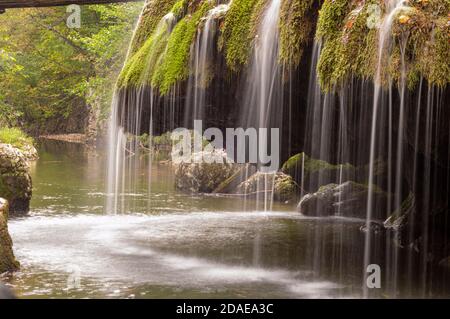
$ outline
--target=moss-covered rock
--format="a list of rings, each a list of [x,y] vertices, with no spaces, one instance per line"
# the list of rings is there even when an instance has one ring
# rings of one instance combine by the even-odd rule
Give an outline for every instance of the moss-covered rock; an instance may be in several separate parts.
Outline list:
[[[12,246],[13,244],[10,236],[8,232],[7,219],[8,221],[8,202],[4,199],[0,197],[0,274],[5,272],[19,270],[19,264],[16,260],[13,253]]]
[[[281,172],[273,173],[269,173],[257,172],[251,176],[245,181],[238,185],[236,189],[233,193],[238,194],[243,194],[247,196],[260,196],[265,193],[273,197],[274,200],[283,202],[290,201],[296,198],[298,187],[292,177]]]
[[[161,55],[157,65],[151,78],[151,85],[158,88],[162,94],[166,94],[175,83],[187,79],[190,70],[188,69],[191,45],[197,32],[197,28],[201,19],[211,7],[210,1],[204,1],[192,15],[188,15],[181,19],[175,26],[168,39],[164,53]]]
[[[144,7],[140,17],[136,31],[133,38],[130,50],[130,56],[133,56],[143,45],[149,37],[151,35],[161,19],[164,17],[177,2],[177,0],[147,0]]]
[[[368,189],[367,185],[357,183],[352,181],[348,181],[339,185],[335,184],[330,184],[320,187],[316,192],[305,195],[300,201],[298,205],[299,212],[308,216],[340,216],[349,217],[366,218],[367,211]],[[373,199],[374,205],[372,213],[372,219],[383,220],[386,216],[387,202],[389,199],[389,195],[376,187],[374,187]]]
[[[334,165],[322,160],[312,159],[304,153],[299,153],[292,156],[282,165],[281,171],[286,174],[292,176],[297,184],[302,187],[304,191],[309,192],[315,191],[319,186],[333,182],[338,181],[341,175],[344,180],[354,176],[355,169],[351,164]]]
[[[118,80],[117,87],[130,87],[151,86],[158,89],[162,95],[166,95],[174,84],[187,78],[189,74],[188,65],[190,53],[190,48],[202,18],[212,6],[209,1],[193,1],[179,0],[178,2],[166,1],[167,2],[151,1],[147,4],[142,16],[132,45],[132,49]],[[154,6],[158,6],[161,3],[161,8],[154,12]]]
[[[296,67],[298,66],[303,55],[304,48],[311,40],[311,34],[314,27],[316,17],[316,13],[312,10],[315,0],[282,0],[281,5],[279,22],[280,44],[279,54],[281,63],[288,66]]]
[[[378,57],[378,38],[379,30],[376,25],[376,19],[374,7],[378,9],[383,18],[385,7],[375,0],[358,1],[346,0],[326,0],[320,10],[316,36],[322,43],[322,50],[318,65],[318,71],[320,83],[323,89],[327,91],[336,85],[340,85],[352,76],[375,79],[376,75],[376,67],[379,59],[384,67],[381,76],[381,84],[388,85],[390,79],[397,82],[403,81],[401,69],[405,70],[405,80],[409,87],[413,89],[421,75],[431,84],[442,87],[450,83],[450,45],[448,39],[450,29],[448,14],[450,7],[450,1],[434,0],[426,1],[416,0],[408,1],[404,9],[397,12],[389,36],[393,39],[391,48],[382,52],[383,56]],[[404,52],[401,60],[400,52]]]
[[[10,212],[15,213],[27,213],[29,209],[29,204],[31,199],[32,191],[31,177],[29,171],[29,166],[26,158],[20,150],[8,144],[0,144],[0,196],[8,200],[10,204]]]
[[[150,86],[159,90],[160,95],[166,95],[175,84],[188,78],[189,73],[188,66],[191,46],[199,29],[202,28],[202,20],[215,5],[210,1],[206,0],[150,0],[146,4],[138,25],[132,44],[130,52],[117,84],[119,88],[130,87]],[[269,0],[235,0],[230,3],[229,9],[214,18],[218,20],[217,50],[223,54],[228,68],[234,72],[238,72],[247,66],[255,42],[258,36],[258,27]],[[279,61],[286,66],[297,67],[303,54],[303,49],[312,39],[312,33],[317,15],[313,10],[314,0],[282,0],[279,21]],[[215,77],[212,73],[209,78]]]
[[[233,175],[237,171],[239,170],[239,164],[236,164],[231,161],[224,150],[213,150],[212,152],[208,151],[204,151],[192,154],[190,162],[175,164],[175,182],[176,188],[185,191],[195,193],[211,193],[224,181]],[[210,161],[209,159],[215,159],[215,162]],[[204,159],[208,157],[208,161]]]
[[[219,47],[224,51],[227,64],[230,69],[234,71],[237,71],[247,64],[251,53],[252,43],[256,33],[256,23],[259,19],[263,10],[266,0],[234,0],[231,4],[228,12],[225,18],[221,32],[221,36],[219,40]]]
[[[18,128],[12,127],[13,128],[5,127],[0,129],[0,143],[9,144],[16,148],[20,150],[28,161],[32,161],[38,159],[38,154],[36,149],[33,144],[34,144],[33,138],[28,135]]]

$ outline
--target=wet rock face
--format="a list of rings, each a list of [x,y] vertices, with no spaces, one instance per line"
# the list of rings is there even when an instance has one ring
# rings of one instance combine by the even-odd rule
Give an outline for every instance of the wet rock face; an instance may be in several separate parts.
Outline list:
[[[31,177],[29,173],[29,166],[26,158],[22,151],[19,150],[8,144],[0,144],[0,196],[7,199],[9,202],[9,209],[11,213],[16,213],[23,214],[28,212],[32,193],[32,188]]]
[[[297,208],[300,213],[309,216],[338,216],[362,218],[366,218],[367,203],[368,195],[368,190],[367,186],[350,181],[339,185],[335,184],[329,184],[321,187],[314,193],[306,194],[300,201]],[[387,194],[381,190],[375,189],[373,202],[375,203],[372,215],[372,219],[383,220],[386,216],[386,205],[388,198]]]
[[[185,191],[195,193],[211,193],[223,182],[234,174],[239,168],[239,164],[232,163],[224,150],[215,150],[211,152],[205,151],[193,154],[190,163],[182,163],[176,164],[175,175],[175,182],[176,188]],[[216,162],[208,162],[208,159],[216,159]]]
[[[245,181],[239,184],[234,192],[236,194],[244,194],[248,196],[255,196],[266,193],[271,195],[273,190],[273,200],[285,202],[295,199],[298,189],[298,187],[292,177],[281,172],[273,173],[269,173],[257,172],[251,176]]]
[[[19,268],[19,264],[16,260],[13,253],[12,248],[12,241],[10,236],[8,232],[7,222],[8,216],[8,202],[4,199],[0,197],[0,274],[9,271],[14,271]]]

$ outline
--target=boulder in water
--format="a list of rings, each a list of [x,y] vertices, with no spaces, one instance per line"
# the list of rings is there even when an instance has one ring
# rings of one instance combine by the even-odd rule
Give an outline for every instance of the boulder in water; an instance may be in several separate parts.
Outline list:
[[[254,196],[265,193],[271,194],[273,190],[273,199],[279,201],[286,202],[295,199],[298,189],[298,187],[292,177],[281,172],[273,173],[269,173],[257,172],[251,176],[245,181],[239,184],[234,192],[237,194],[244,194],[248,196]]]
[[[296,183],[306,192],[311,192],[318,189],[318,187],[327,184],[341,180],[339,179],[347,180],[355,175],[355,169],[351,164],[334,165],[322,160],[312,159],[304,153],[299,153],[289,158],[283,165],[281,169],[282,172],[293,177]]]
[[[362,218],[366,218],[368,194],[368,186],[350,181],[348,181],[339,185],[335,184],[329,184],[321,187],[314,193],[306,194],[300,201],[298,205],[299,212],[308,216],[338,216]],[[375,203],[371,218],[381,220],[385,218],[386,210],[386,205],[389,195],[374,186],[374,195],[373,202]]]
[[[8,219],[8,202],[4,199],[0,197],[0,273],[18,270],[19,264],[16,260],[13,253],[12,246],[12,241],[8,231],[7,221]]]
[[[11,213],[27,213],[29,210],[29,205],[32,193],[32,186],[31,177],[29,171],[29,166],[26,158],[22,151],[9,144],[0,144],[0,196],[7,199],[9,203],[9,209]]]
[[[175,164],[176,168],[175,173],[175,180],[176,188],[182,190],[195,193],[211,193],[223,182],[232,176],[236,172],[240,169],[240,165],[234,163],[228,158],[227,153],[221,149],[220,150],[204,151],[193,154],[190,162],[186,162]],[[215,162],[205,160],[205,157],[211,160],[215,158]]]

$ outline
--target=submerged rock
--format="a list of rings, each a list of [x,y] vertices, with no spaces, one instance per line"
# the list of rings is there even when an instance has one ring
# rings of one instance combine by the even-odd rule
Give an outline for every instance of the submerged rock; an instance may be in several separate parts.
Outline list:
[[[29,166],[26,158],[22,151],[8,144],[0,144],[0,196],[7,199],[10,203],[9,208],[11,213],[27,213],[29,210],[29,205],[32,193],[32,186],[31,177],[29,171]]]
[[[319,186],[325,185],[340,180],[338,179],[347,180],[355,174],[355,169],[351,164],[334,165],[322,160],[312,159],[304,153],[299,153],[289,158],[283,165],[281,169],[282,172],[293,177],[297,184],[306,192],[311,192],[318,189]]]
[[[248,196],[255,196],[259,194],[267,193],[271,194],[273,190],[273,199],[279,201],[286,202],[295,199],[297,193],[298,187],[292,177],[281,172],[273,173],[269,173],[257,172],[245,181],[239,184],[234,192],[237,194],[244,194]]]
[[[350,181],[339,185],[335,184],[329,184],[321,187],[314,193],[306,194],[300,201],[298,205],[299,212],[308,216],[338,216],[362,218],[366,218],[367,203],[368,195],[368,186]],[[384,219],[386,212],[386,205],[388,198],[388,194],[376,188],[375,187],[373,202],[375,203],[372,215],[372,219]]]
[[[178,189],[190,192],[210,193],[214,191],[219,185],[230,177],[239,170],[240,165],[232,162],[227,156],[226,152],[223,150],[215,150],[211,152],[205,151],[193,154],[190,162],[175,164],[176,168],[175,173],[175,184]],[[204,161],[205,157],[211,159],[216,159],[216,162],[210,162]]]
[[[19,269],[19,264],[16,260],[13,253],[12,246],[12,241],[8,231],[7,223],[8,217],[8,202],[4,199],[0,197],[0,274],[9,271],[14,271]]]

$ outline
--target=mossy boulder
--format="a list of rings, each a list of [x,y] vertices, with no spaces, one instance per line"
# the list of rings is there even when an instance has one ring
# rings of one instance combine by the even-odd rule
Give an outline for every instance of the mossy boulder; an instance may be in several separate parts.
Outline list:
[[[350,181],[340,184],[330,184],[320,187],[316,192],[307,194],[301,199],[297,207],[299,212],[308,216],[340,216],[347,217],[366,218],[368,194],[368,186]],[[384,220],[387,214],[387,202],[389,199],[389,195],[374,186],[373,200],[374,204],[372,215],[372,219],[377,220]]]
[[[4,199],[0,197],[0,274],[5,272],[14,271],[19,269],[19,264],[16,260],[13,253],[12,246],[13,244],[10,236],[8,230],[7,222],[8,218],[8,202]]]
[[[32,183],[27,160],[23,152],[9,144],[0,144],[0,196],[7,199],[9,202],[9,208],[11,213],[18,213],[22,214],[28,212],[32,193]]]
[[[223,182],[239,170],[240,165],[232,162],[228,157],[224,150],[215,150],[211,151],[204,151],[192,154],[189,162],[187,161],[175,165],[175,182],[176,188],[185,191],[195,193],[211,193]],[[204,159],[206,158],[215,159],[215,162]]]
[[[237,194],[244,194],[251,197],[261,195],[265,193],[273,197],[274,200],[284,202],[290,201],[295,199],[298,191],[298,187],[292,177],[281,172],[273,173],[269,173],[257,172],[251,176],[245,181],[238,185],[234,193]]]
[[[353,177],[355,173],[355,169],[351,164],[334,165],[322,160],[312,159],[304,153],[299,153],[289,158],[283,165],[281,169],[282,172],[293,177],[296,183],[302,188],[304,192],[311,192],[316,190],[319,186],[328,184],[334,182],[339,181],[340,177],[343,180],[347,180]]]

